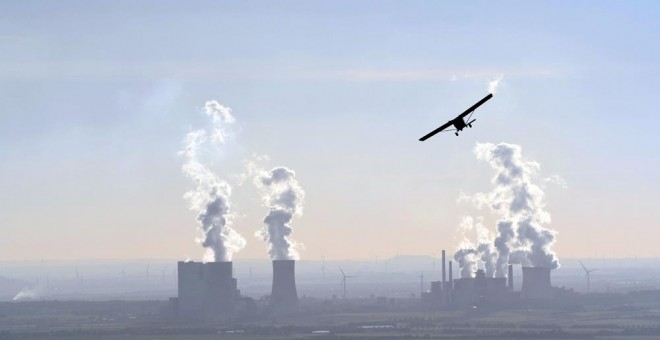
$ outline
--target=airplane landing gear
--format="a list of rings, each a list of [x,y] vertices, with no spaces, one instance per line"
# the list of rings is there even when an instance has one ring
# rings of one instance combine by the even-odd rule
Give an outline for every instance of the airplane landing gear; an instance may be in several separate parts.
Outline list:
[[[455,135],[458,136],[459,136],[458,132],[455,132]]]

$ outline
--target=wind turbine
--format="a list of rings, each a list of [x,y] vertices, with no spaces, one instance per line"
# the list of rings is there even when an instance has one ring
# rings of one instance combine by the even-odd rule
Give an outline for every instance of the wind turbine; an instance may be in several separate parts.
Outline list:
[[[122,286],[125,282],[125,271],[123,266],[122,265],[122,270],[117,274],[121,275],[122,281]]]
[[[583,268],[586,274],[585,274],[587,281],[587,293],[591,292],[590,291],[590,273],[598,269],[590,269],[592,270],[587,269],[585,265],[583,264],[581,260],[578,260],[581,265]]]
[[[161,275],[162,273],[162,281],[163,285],[165,283],[166,273],[169,266],[170,265],[167,265],[163,266],[161,270],[162,271]]]
[[[343,297],[345,300],[346,296],[346,280],[351,278],[355,278],[358,276],[348,276],[346,275],[341,267],[338,268],[340,269],[342,276],[342,283],[341,283],[343,287]]]
[[[322,264],[321,268],[322,272],[322,279],[325,280],[325,271],[326,267],[325,264],[325,260],[323,256],[322,259]]]

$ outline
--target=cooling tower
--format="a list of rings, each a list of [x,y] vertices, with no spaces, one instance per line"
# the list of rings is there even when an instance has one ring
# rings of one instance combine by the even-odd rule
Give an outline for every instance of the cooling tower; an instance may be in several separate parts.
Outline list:
[[[521,298],[547,298],[551,297],[551,282],[550,269],[545,267],[522,267],[523,272],[523,276],[521,294]]]
[[[273,260],[273,280],[271,296],[271,306],[277,309],[296,309],[298,305],[298,300],[295,279],[295,260]]]

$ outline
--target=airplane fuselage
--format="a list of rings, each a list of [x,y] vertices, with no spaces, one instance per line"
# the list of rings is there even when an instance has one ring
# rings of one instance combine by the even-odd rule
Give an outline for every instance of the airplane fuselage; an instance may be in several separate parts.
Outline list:
[[[470,120],[472,121],[466,122],[462,117],[458,117],[453,120],[449,122],[454,126],[456,130],[455,135],[458,136],[458,132],[462,131],[465,127],[472,127],[472,123],[477,119]]]
[[[463,119],[464,118],[458,117],[451,122],[457,131],[462,131],[467,125]]]

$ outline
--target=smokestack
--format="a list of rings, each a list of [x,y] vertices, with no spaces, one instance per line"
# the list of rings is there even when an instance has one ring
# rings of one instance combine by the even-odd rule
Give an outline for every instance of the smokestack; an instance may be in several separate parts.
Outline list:
[[[277,309],[288,309],[292,310],[297,308],[298,304],[298,300],[295,279],[295,260],[273,260],[273,280],[271,296],[271,306]]]
[[[449,280],[448,287],[449,285],[449,290],[452,290],[453,288],[453,286],[452,261],[449,261],[448,264],[448,276]]]
[[[509,291],[513,291],[514,290],[513,281],[513,266],[514,265],[510,264],[508,266],[508,277],[507,275],[508,281],[508,289]]]
[[[544,267],[522,267],[523,273],[523,278],[521,292],[521,298],[549,298],[551,295],[551,283],[550,268]]]
[[[445,290],[447,286],[446,285],[446,274],[445,261],[446,263],[445,254],[445,250],[442,250],[441,252],[442,270],[442,284],[443,290]]]
[[[446,302],[449,304],[453,303],[453,272],[452,261],[450,260],[448,265],[449,271],[449,275],[448,290],[446,290]]]

